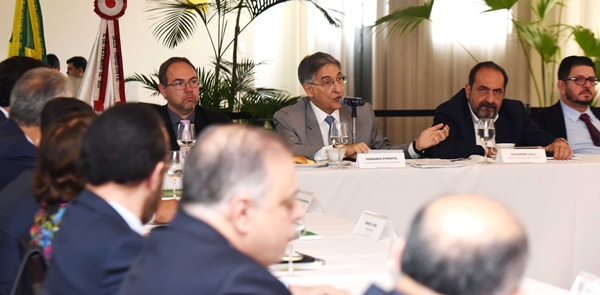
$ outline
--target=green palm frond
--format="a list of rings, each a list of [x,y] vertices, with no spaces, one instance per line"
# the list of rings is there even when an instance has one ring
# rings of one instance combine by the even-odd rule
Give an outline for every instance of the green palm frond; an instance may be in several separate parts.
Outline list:
[[[596,38],[594,33],[590,30],[581,26],[570,27],[574,39],[583,51],[585,56],[591,57],[600,58],[600,40]]]
[[[514,21],[514,23],[519,35],[542,57],[543,62],[550,63],[555,61],[556,54],[560,51],[560,47],[558,45],[558,41],[559,35],[549,29],[550,28],[536,26],[535,24],[528,24],[517,21]]]
[[[518,0],[484,0],[485,4],[490,7],[486,12],[501,10],[505,9],[509,10],[515,5]]]
[[[536,4],[536,6],[532,9],[536,16],[541,20],[543,20],[549,12],[553,9],[555,5],[559,5],[563,6],[564,5],[562,1],[558,0],[539,0]]]
[[[329,13],[332,12],[341,16],[344,14],[340,11],[332,9],[326,9],[319,5],[314,1],[312,0],[308,0],[308,2],[312,3],[315,7],[318,11],[319,10],[329,23],[329,24],[334,26],[338,29],[340,27],[342,22],[340,17],[336,17]]]
[[[292,97],[286,91],[269,88],[256,88],[254,91],[245,93],[241,98],[241,111],[250,113],[254,119],[271,119],[276,112],[283,107],[296,103],[300,98],[300,96],[296,97]]]
[[[133,75],[126,78],[124,82],[139,82],[143,84],[143,89],[147,89],[152,91],[151,96],[158,96],[160,93],[158,86],[159,82],[158,81],[158,72],[155,71],[153,74],[149,75],[142,74],[138,73],[134,73]]]
[[[401,9],[399,9],[375,21],[371,28],[379,26],[387,27],[392,24],[392,27],[390,32],[391,36],[396,34],[401,35],[412,32],[416,27],[426,20],[431,21],[430,17],[434,2],[434,0],[430,0],[419,6],[411,6]]]
[[[153,14],[149,19],[158,19],[154,26],[153,34],[158,40],[162,41],[163,45],[169,48],[174,48],[187,39],[193,37],[197,26],[197,12],[202,11],[198,4],[194,4],[183,0],[153,0],[146,9],[147,12],[152,12]],[[206,16],[204,15],[203,21]]]

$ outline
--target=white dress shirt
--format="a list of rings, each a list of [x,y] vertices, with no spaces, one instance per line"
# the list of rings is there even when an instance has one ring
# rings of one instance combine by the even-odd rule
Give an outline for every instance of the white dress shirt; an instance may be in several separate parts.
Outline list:
[[[128,209],[114,201],[107,201],[107,202],[125,221],[132,230],[141,235],[143,235],[142,223],[138,216],[134,214]]]
[[[2,107],[0,107],[0,112],[2,112],[6,118],[9,118],[9,113]]]
[[[319,108],[310,101],[311,106],[315,115],[320,128],[323,142],[324,146],[320,149],[314,154],[314,161],[324,160],[328,160],[328,157],[326,151],[327,148],[331,148],[334,147],[330,144],[328,136],[330,127],[330,125],[324,120],[330,115],[326,113]],[[339,115],[339,110],[335,110],[332,114],[329,114],[334,117],[335,121],[333,122],[341,122]]]
[[[584,121],[579,118],[582,113],[568,106],[561,100],[560,102],[563,112],[567,137],[569,145],[576,154],[600,154],[600,147],[594,145],[587,127]],[[600,131],[600,121],[588,107],[584,113],[588,114],[591,122]]]
[[[474,126],[476,144],[483,147],[485,151],[485,143],[482,141],[480,139],[477,135],[477,133],[478,125],[480,120],[473,112],[469,101],[469,109],[471,113],[473,121],[473,128]],[[495,139],[495,135],[493,139],[489,141],[488,146],[491,147],[495,147],[496,142]],[[493,118],[494,123],[496,122],[499,116],[498,113],[497,113],[494,119]],[[485,152],[486,152],[487,155],[487,149]]]

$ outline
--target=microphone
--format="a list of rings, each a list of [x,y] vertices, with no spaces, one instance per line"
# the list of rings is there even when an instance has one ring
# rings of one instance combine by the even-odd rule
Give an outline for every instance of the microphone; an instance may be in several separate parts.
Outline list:
[[[340,104],[353,107],[362,106],[365,104],[365,101],[361,98],[356,97],[354,98],[343,96],[340,100]]]

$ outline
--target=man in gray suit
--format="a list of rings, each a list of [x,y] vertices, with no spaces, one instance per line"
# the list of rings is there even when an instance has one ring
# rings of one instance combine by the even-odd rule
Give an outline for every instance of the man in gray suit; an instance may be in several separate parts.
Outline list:
[[[328,133],[330,122],[351,122],[351,107],[341,105],[340,100],[344,95],[344,85],[346,78],[341,72],[341,66],[340,62],[327,53],[318,52],[303,59],[298,68],[298,77],[307,95],[296,104],[282,109],[275,113],[274,120],[277,134],[291,144],[293,153],[317,160],[327,160],[326,148],[331,146],[329,142]],[[392,147],[387,138],[380,133],[375,123],[375,117],[371,104],[365,102],[364,106],[357,107],[356,130],[356,142],[345,146],[346,152],[345,156],[355,158],[358,153],[365,153],[372,149],[400,149],[404,150],[406,158],[417,158],[428,148],[437,144],[448,136],[449,128],[440,124],[424,130],[414,142]]]

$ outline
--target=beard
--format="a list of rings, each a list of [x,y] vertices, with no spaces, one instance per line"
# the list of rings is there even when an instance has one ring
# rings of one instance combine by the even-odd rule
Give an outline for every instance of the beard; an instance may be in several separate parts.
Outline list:
[[[475,115],[480,119],[488,118],[491,119],[496,117],[497,113],[498,110],[496,105],[485,101],[482,101],[478,106],[474,106],[470,104],[472,110]],[[491,110],[493,111],[484,111],[483,108],[493,109]]]
[[[146,224],[153,219],[154,215],[156,212],[162,198],[162,186],[160,186],[156,191],[151,194],[144,204],[143,208],[142,209],[142,219],[141,217],[142,224]]]
[[[567,99],[568,100],[577,105],[583,106],[587,106],[591,105],[592,100],[593,102],[594,94],[589,90],[584,90],[579,93],[580,95],[583,94],[587,93],[590,94],[590,99],[589,101],[585,101],[579,100],[577,98],[571,91],[567,90],[565,94],[565,95]]]

